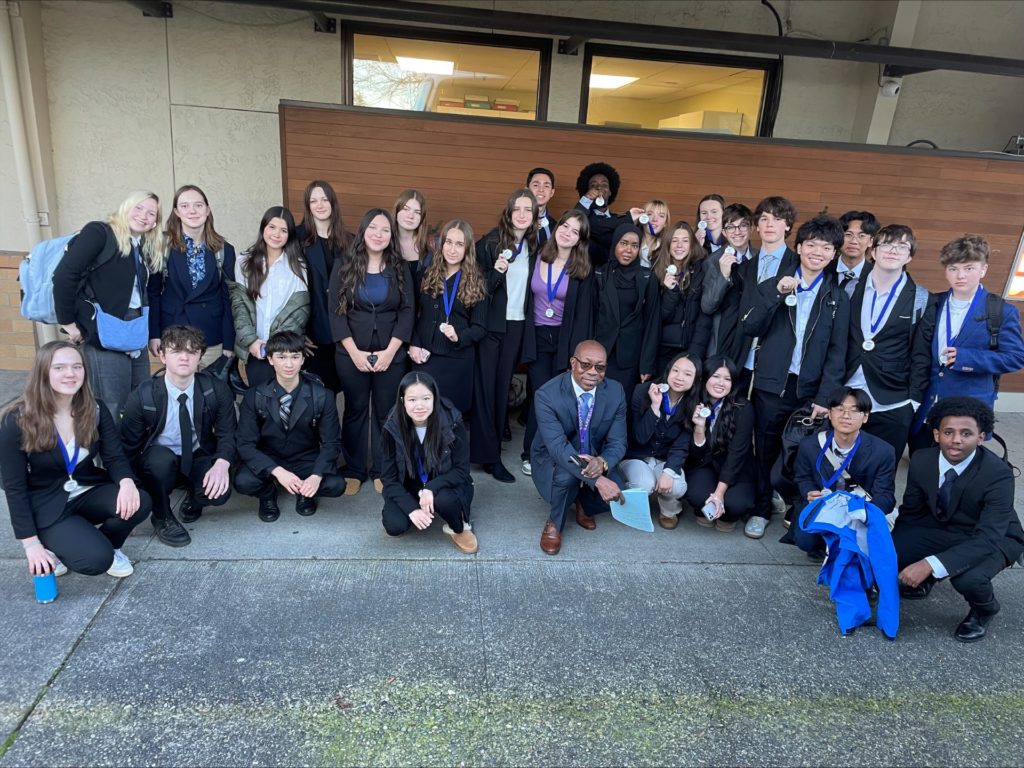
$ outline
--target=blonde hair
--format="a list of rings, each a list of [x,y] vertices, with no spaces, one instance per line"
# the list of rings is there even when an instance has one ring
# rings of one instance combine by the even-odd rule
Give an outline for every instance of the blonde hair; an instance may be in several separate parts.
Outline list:
[[[436,298],[443,292],[447,264],[442,251],[445,239],[451,230],[459,230],[465,238],[465,254],[461,265],[462,275],[458,290],[458,299],[468,309],[488,297],[480,266],[475,258],[474,243],[474,234],[470,225],[462,220],[452,220],[445,225],[441,231],[437,248],[431,263],[423,274],[421,292]]]
[[[666,203],[658,199],[653,199],[644,204],[643,208],[645,211],[661,209],[664,214],[666,224],[659,235],[651,235],[649,226],[645,225],[639,225],[643,234],[641,242],[641,251],[643,245],[648,245],[648,259],[653,266],[662,247],[664,242],[664,237],[668,230],[668,223],[671,219],[670,211]]]
[[[145,190],[136,190],[129,194],[114,213],[109,218],[108,223],[112,228],[119,250],[123,257],[132,254],[131,231],[127,220],[130,213],[138,204],[147,199],[153,199],[157,204],[157,212],[155,226],[141,236],[140,250],[149,267],[150,273],[162,270],[165,261],[167,248],[166,238],[162,233],[162,215],[159,198],[155,193]]]

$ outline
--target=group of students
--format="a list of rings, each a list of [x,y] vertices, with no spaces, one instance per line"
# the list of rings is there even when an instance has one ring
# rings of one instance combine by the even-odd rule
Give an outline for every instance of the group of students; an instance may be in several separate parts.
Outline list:
[[[157,195],[134,192],[106,222],[90,222],[72,241],[52,277],[57,318],[71,342],[42,348],[24,398],[8,407],[0,449],[8,498],[26,502],[15,528],[35,568],[61,561],[85,573],[131,569],[119,552],[124,535],[152,509],[157,536],[172,547],[189,544],[189,535],[170,510],[169,492],[183,485],[182,523],[227,500],[232,481],[237,492],[258,497],[261,520],[277,519],[277,485],[296,495],[296,512],[313,514],[316,496],[354,495],[368,479],[383,496],[384,531],[392,537],[439,516],[459,551],[477,551],[469,523],[474,463],[500,482],[516,481],[501,459],[514,371],[523,364],[528,372],[521,467],[553,508],[540,545],[557,554],[567,510],[576,502],[576,522],[588,529],[622,487],[644,488],[657,499],[661,527],[675,529],[685,499],[701,524],[729,532],[746,516],[745,535],[760,539],[776,510],[807,505],[807,493],[782,499],[771,480],[788,420],[803,408],[810,419],[845,419],[837,391],[871,408],[863,427],[894,466],[909,442],[912,452],[936,444],[928,411],[952,395],[971,395],[990,408],[1000,374],[1024,368],[1019,311],[982,287],[989,246],[975,234],[948,243],[940,257],[951,289],[932,297],[905,270],[917,251],[914,233],[904,225],[881,226],[870,212],[813,217],[797,228],[793,250],[785,243],[796,222],[796,209],[785,197],[766,197],[754,210],[709,194],[698,204],[698,226],[676,222],[661,199],[613,214],[621,178],[607,163],[591,163],[576,180],[577,204],[558,218],[547,207],[556,190],[553,172],[536,167],[510,196],[493,230],[478,239],[467,222],[453,219],[430,237],[424,195],[407,189],[390,209],[372,208],[350,234],[330,183],[314,180],[305,191],[302,225],[282,206],[266,211],[254,244],[240,254],[217,233],[206,193],[191,184],[178,190],[165,228]],[[120,489],[107,519],[85,499],[68,446],[87,446],[94,458],[121,416],[122,461],[102,462]],[[100,312],[149,325],[149,351],[164,363],[164,375],[150,379],[148,351],[106,349],[96,322]],[[31,471],[34,453],[44,453],[53,483],[63,474],[76,484],[58,509],[59,487],[42,517],[30,499],[48,478]],[[234,396],[225,381],[204,371],[226,357],[241,360],[249,384],[236,419]],[[101,524],[91,547],[63,553],[62,525],[75,518]],[[599,375],[602,386],[584,403],[582,379]],[[48,419],[54,425],[28,438],[22,425]],[[614,447],[604,454],[594,448],[608,438]],[[67,376],[57,387],[56,359]],[[335,394],[345,394],[340,421]],[[136,477],[142,491],[125,491]]]

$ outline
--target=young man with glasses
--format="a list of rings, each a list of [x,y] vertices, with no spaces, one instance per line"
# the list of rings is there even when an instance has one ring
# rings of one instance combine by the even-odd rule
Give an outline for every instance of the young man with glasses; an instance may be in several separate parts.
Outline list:
[[[799,522],[805,508],[835,491],[844,491],[863,496],[889,517],[895,508],[895,455],[890,445],[866,432],[865,428],[872,412],[872,400],[866,391],[846,386],[833,390],[828,399],[830,429],[804,438],[798,448],[794,478],[800,493],[794,504],[794,523],[792,527],[795,543],[813,559],[823,559],[826,553],[822,536],[802,530]]]
[[[829,271],[838,276],[840,285],[851,297],[856,287],[872,269],[872,249],[881,226],[873,214],[866,211],[849,211],[840,218],[840,222],[844,229],[844,240],[839,257],[830,264]]]
[[[744,204],[734,203],[725,208],[723,216],[723,232],[726,243],[714,252],[703,262],[703,287],[701,293],[701,310],[713,319],[712,334],[707,355],[722,354],[740,366],[751,341],[743,335],[740,320],[741,299],[746,281],[747,264],[753,260],[755,255],[750,246],[750,235],[754,227],[754,215]],[[742,381],[737,385],[745,393],[749,386],[749,376],[744,387]]]
[[[627,449],[626,400],[621,385],[614,380],[606,380],[607,354],[603,346],[594,340],[579,343],[570,361],[571,370],[552,379],[537,390],[534,404],[537,421],[537,434],[531,448],[532,478],[541,496],[550,506],[550,517],[543,530],[540,545],[545,554],[557,555],[560,550],[562,533],[569,507],[575,504],[577,524],[588,531],[596,528],[595,515],[609,511],[609,502],[622,499],[621,489],[623,482],[616,469]]]
[[[916,240],[910,227],[893,224],[879,230],[876,237],[874,266],[857,285],[851,299],[850,335],[846,357],[846,385],[866,391],[872,403],[872,418],[864,430],[893,446],[897,463],[903,454],[915,412],[923,399],[929,376],[930,356],[926,345],[914,346],[931,296],[925,288],[916,285],[906,269],[916,252]]]

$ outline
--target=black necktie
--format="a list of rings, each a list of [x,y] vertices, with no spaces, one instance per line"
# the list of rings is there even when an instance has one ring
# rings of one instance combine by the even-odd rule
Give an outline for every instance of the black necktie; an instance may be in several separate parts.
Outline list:
[[[855,273],[852,271],[847,271],[842,273],[840,284],[840,287],[845,287],[849,281],[855,278]]]
[[[948,516],[948,509],[951,497],[953,486],[958,476],[956,470],[951,468],[944,473],[944,479],[939,489],[937,496],[937,507],[942,517]]]
[[[290,393],[286,393],[280,397],[280,404],[279,411],[282,423],[285,429],[289,429],[290,425],[289,421],[291,412],[291,406],[293,397]]]
[[[185,392],[178,396],[179,410],[178,416],[181,439],[181,457],[180,472],[185,475],[189,474],[192,467],[193,457],[193,452],[192,448],[193,440],[192,425],[187,406],[188,396]]]

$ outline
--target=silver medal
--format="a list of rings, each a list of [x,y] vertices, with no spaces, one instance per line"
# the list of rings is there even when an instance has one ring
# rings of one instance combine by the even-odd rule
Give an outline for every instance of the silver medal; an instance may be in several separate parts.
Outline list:
[[[549,224],[549,219],[545,216],[539,220],[539,225],[543,228],[547,228]]]
[[[605,205],[605,201],[603,197],[599,197],[594,200],[595,205],[599,208],[604,206]]]
[[[667,393],[669,390],[669,385],[666,383],[661,383],[658,388],[661,393]]]
[[[446,331],[448,327],[448,323],[442,323],[439,325],[439,329],[442,333]]]
[[[63,486],[64,491],[68,492],[72,492],[78,489],[79,485],[73,478],[69,478],[69,480],[64,483]]]
[[[639,224],[644,224],[644,225],[649,223],[649,216],[646,214],[641,214],[638,219]]]
[[[548,307],[545,311],[544,315],[548,318],[552,318],[553,317],[555,313],[553,309],[554,308]]]
[[[875,342],[870,339],[866,339],[862,344],[862,348],[866,351],[872,351],[875,347]]]
[[[785,304],[788,306],[793,307],[797,306],[798,302],[797,298],[795,294],[788,294],[785,299]]]
[[[698,222],[698,229],[701,230],[706,230],[708,226],[706,221],[702,220]]]
[[[826,495],[831,495],[832,491],[828,488],[824,488],[823,490],[822,488],[822,493]]]
[[[501,252],[501,256],[505,258],[507,260],[511,260],[513,253],[510,249],[506,249]]]
[[[699,417],[704,418],[708,418],[711,414],[711,409],[705,406],[700,409],[698,413]]]
[[[945,354],[941,354],[939,358],[941,364],[943,365],[947,365],[949,361],[948,360],[948,355]]]
[[[735,255],[736,251],[733,247],[730,246],[725,249],[724,253],[727,255]]]
[[[674,265],[669,265],[666,269],[666,273],[670,275],[674,275],[676,274],[678,270],[676,266]]]

